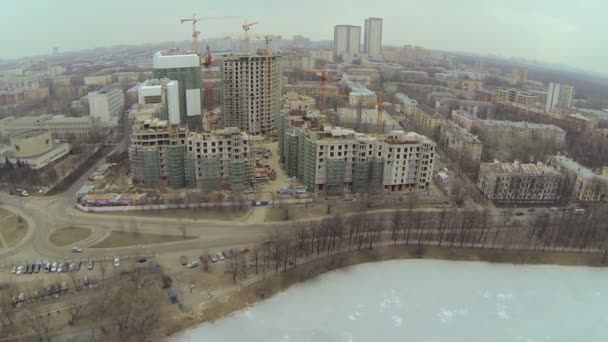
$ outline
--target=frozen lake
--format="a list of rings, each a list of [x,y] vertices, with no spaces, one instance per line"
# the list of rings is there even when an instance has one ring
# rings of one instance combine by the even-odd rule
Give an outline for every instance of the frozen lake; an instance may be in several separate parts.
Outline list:
[[[402,260],[364,264],[324,275],[310,282],[292,287],[287,291],[253,307],[211,324],[205,324],[172,338],[173,342],[206,341],[275,341],[279,342],[370,341],[462,342],[515,341],[529,342],[550,341],[608,342],[608,269],[552,266],[521,266],[466,262],[419,260]]]

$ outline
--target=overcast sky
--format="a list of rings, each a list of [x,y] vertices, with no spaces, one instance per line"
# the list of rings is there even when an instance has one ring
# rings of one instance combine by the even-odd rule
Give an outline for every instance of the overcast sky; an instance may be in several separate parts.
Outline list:
[[[191,16],[194,10],[202,17],[221,16],[241,16],[261,22],[251,32],[282,35],[287,38],[300,33],[314,40],[333,39],[333,26],[337,24],[363,25],[364,19],[371,16],[384,18],[384,44],[398,45],[413,44],[435,49],[467,51],[485,54],[492,53],[507,57],[511,56],[560,63],[586,69],[608,73],[608,21],[606,17],[608,3],[604,0],[506,0],[322,0],[293,1],[263,0],[211,0],[105,0],[101,1],[79,0],[3,0],[0,15],[0,57],[9,58],[50,52],[53,46],[58,46],[62,51],[118,44],[129,44],[190,39],[190,26],[179,24],[179,18]],[[208,21],[199,27],[203,37],[219,37],[228,33],[240,33],[241,20]]]

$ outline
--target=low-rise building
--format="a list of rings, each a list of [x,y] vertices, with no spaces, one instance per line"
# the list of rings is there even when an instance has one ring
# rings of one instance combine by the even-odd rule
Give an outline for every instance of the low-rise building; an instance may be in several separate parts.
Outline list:
[[[559,170],[564,172],[570,180],[570,183],[573,184],[572,190],[572,194],[577,200],[584,201],[591,201],[595,202],[602,201],[608,201],[608,176],[604,175],[599,175],[595,173],[590,169],[581,165],[575,161],[565,156],[554,156],[550,158],[550,164],[554,166]]]
[[[39,170],[67,155],[70,150],[70,145],[66,143],[54,142],[51,136],[51,132],[47,129],[35,129],[11,135],[10,140],[10,147],[3,149],[0,153],[4,158],[0,158],[0,164],[5,164],[7,160],[14,165],[18,163],[27,164],[30,169]]]
[[[516,103],[523,106],[534,107],[538,101],[538,97],[533,93],[521,91],[513,88],[508,89],[501,89],[497,91],[497,101],[505,103],[510,102]]]
[[[558,149],[565,145],[566,132],[562,129],[554,125],[540,124],[525,122],[501,121],[497,120],[480,120],[478,123],[480,133],[486,140],[491,141],[493,145],[508,145],[515,141],[520,142],[525,142],[537,144],[549,144]]]
[[[477,130],[478,126],[479,119],[474,115],[466,111],[462,110],[452,110],[451,117],[452,121],[461,127],[468,131]]]
[[[563,121],[566,128],[572,131],[579,133],[591,133],[596,126],[596,122],[589,118],[578,113],[573,114],[565,115]]]
[[[418,102],[415,100],[402,93],[397,93],[395,96],[399,102],[401,106],[401,112],[405,114],[406,116],[411,115],[413,114],[416,109]]]
[[[533,164],[521,164],[517,162],[511,163],[481,163],[477,186],[487,198],[500,203],[532,203],[536,204],[549,203],[553,203],[560,199],[560,189],[564,179],[564,175],[554,168],[541,163]]]
[[[485,118],[492,118],[495,111],[495,107],[493,103],[489,102],[469,100],[465,100],[454,98],[437,98],[435,105],[435,109],[445,116],[448,116],[454,110],[464,110],[471,113],[475,116]]]
[[[88,76],[84,78],[84,84],[87,86],[106,86],[111,84],[112,82],[112,76],[110,75],[101,75],[97,76]]]
[[[327,98],[339,96],[339,87],[334,84],[326,84],[324,88],[322,88],[319,82],[314,82],[299,82],[295,84],[289,84],[285,85],[284,90],[287,92],[294,92],[299,94],[304,95],[315,97],[319,97],[321,94],[323,89],[325,89],[325,94]]]
[[[447,121],[441,128],[438,143],[446,149],[456,159],[460,161],[462,167],[468,170],[477,168],[481,161],[482,151],[482,144],[478,137],[472,134],[452,121]]]
[[[45,115],[18,118],[10,117],[0,120],[0,136],[7,136],[37,129],[48,129],[54,139],[68,140],[75,139],[86,139],[90,134],[93,128],[93,122],[89,116],[77,117],[70,117],[63,115],[59,115],[43,114]]]
[[[428,106],[422,104],[418,104],[412,115],[408,116],[408,122],[412,124],[417,132],[435,139],[439,136],[440,127],[446,122],[446,118],[436,111]]]
[[[283,101],[284,109],[290,110],[294,109],[308,111],[314,109],[315,105],[315,99],[310,96],[302,95],[298,94],[294,92],[287,92],[284,96]]]

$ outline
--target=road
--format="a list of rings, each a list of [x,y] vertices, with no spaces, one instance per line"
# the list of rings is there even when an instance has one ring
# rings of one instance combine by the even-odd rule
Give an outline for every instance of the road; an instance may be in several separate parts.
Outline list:
[[[39,258],[60,260],[66,257],[75,257],[69,247],[57,247],[50,243],[49,237],[53,230],[65,226],[74,226],[90,228],[93,233],[78,246],[84,247],[81,257],[108,257],[112,255],[132,255],[148,251],[159,253],[203,249],[215,249],[258,242],[271,232],[277,229],[285,230],[297,228],[296,222],[249,223],[237,221],[192,220],[188,219],[84,213],[76,209],[74,205],[76,193],[95,169],[106,161],[103,157],[99,162],[86,172],[63,193],[46,197],[19,197],[0,192],[0,199],[2,206],[22,216],[28,222],[28,232],[19,245],[13,248],[0,251],[0,257],[5,261],[18,263]],[[136,226],[138,231],[143,234],[166,234],[179,236],[183,235],[178,227],[187,223],[187,235],[198,237],[197,239],[150,245],[139,245],[127,247],[96,249],[87,247],[103,240],[114,230],[130,231],[131,227]],[[391,210],[374,211],[388,219]],[[493,213],[496,223],[503,220],[497,211]],[[314,217],[303,221],[319,220],[321,218]],[[527,221],[527,215],[518,219]],[[442,209],[422,209],[428,211]]]

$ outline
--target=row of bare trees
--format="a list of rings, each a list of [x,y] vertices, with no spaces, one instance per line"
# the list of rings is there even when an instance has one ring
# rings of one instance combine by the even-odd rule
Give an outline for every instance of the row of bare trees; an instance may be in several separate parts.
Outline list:
[[[300,263],[307,263],[326,256],[341,252],[365,249],[372,249],[379,244],[386,245],[461,247],[511,250],[560,251],[603,253],[608,249],[608,211],[602,208],[592,209],[584,215],[576,215],[572,212],[542,213],[530,218],[519,216],[514,216],[509,212],[494,215],[488,210],[470,210],[448,209],[437,211],[425,211],[409,209],[396,211],[389,216],[385,216],[363,213],[347,217],[336,215],[317,222],[303,223],[288,232],[276,231],[266,237],[264,241],[253,247],[247,258],[242,255],[228,262],[226,273],[231,273],[234,284],[239,277],[244,280],[249,275],[247,271],[257,274],[277,273],[296,266]]]

